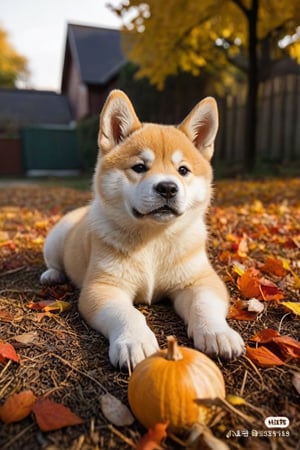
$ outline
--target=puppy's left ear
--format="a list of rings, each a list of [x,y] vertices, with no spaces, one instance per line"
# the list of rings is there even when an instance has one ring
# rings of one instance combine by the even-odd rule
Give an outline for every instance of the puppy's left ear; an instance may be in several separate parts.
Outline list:
[[[108,152],[136,130],[142,126],[128,97],[123,91],[117,90],[113,90],[109,95],[100,114],[100,125],[98,137],[98,144],[101,151],[104,154]]]
[[[207,97],[195,106],[194,108],[179,126],[178,128],[192,141],[195,146],[208,161],[212,158],[214,150],[214,143],[218,128],[218,113],[217,104],[214,98],[210,97]]]

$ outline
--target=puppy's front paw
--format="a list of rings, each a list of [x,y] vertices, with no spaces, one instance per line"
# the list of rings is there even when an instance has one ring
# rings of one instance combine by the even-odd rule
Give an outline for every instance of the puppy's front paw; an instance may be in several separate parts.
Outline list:
[[[235,331],[226,323],[223,327],[216,330],[207,330],[205,332],[199,328],[192,333],[195,347],[207,354],[213,356],[219,356],[225,359],[233,359],[238,357],[245,352],[245,348],[243,340],[239,334]]]
[[[130,367],[134,368],[138,363],[158,350],[159,348],[155,335],[147,326],[144,331],[138,330],[136,331],[132,330],[120,335],[110,343],[109,355],[111,363],[116,367],[127,369]]]

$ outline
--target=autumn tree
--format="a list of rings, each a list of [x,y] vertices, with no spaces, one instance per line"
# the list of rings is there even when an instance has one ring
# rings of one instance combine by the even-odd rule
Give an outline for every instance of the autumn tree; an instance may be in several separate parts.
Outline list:
[[[230,0],[174,0],[170,1],[152,0],[127,0],[120,2],[119,7],[111,7],[124,21],[124,47],[129,59],[140,66],[138,77],[147,76],[158,88],[163,88],[166,78],[181,71],[187,71],[196,75],[205,70],[221,80],[224,87],[229,86],[237,73],[244,73],[247,81],[245,149],[245,170],[253,171],[256,160],[256,126],[258,86],[260,79],[266,77],[273,63],[287,54],[300,61],[300,34],[296,27],[300,25],[300,0]]]
[[[8,88],[17,86],[16,85],[17,80],[26,78],[28,75],[27,61],[26,58],[17,53],[13,46],[9,42],[8,38],[7,33],[4,29],[0,28],[0,87]]]

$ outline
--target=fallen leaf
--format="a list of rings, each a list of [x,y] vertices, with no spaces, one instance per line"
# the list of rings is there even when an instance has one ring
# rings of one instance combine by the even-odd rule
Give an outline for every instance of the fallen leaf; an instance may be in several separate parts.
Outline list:
[[[237,254],[242,258],[246,258],[247,255],[249,251],[248,244],[248,238],[246,234],[244,234],[238,245]]]
[[[238,278],[237,283],[239,289],[241,293],[244,297],[249,299],[253,298],[260,299],[266,301],[277,301],[281,300],[285,297],[282,292],[273,282],[269,280],[264,277],[261,277],[259,271],[252,267],[249,268]]]
[[[300,316],[300,302],[282,302],[281,304],[288,312],[292,312],[294,314],[298,316]]]
[[[264,307],[261,302],[256,299],[251,299],[249,300],[237,300],[234,304],[230,306],[228,314],[228,319],[245,320],[256,320],[257,314],[263,311]]]
[[[299,395],[300,393],[300,372],[296,372],[293,374],[292,383],[294,387],[298,393]]]
[[[14,318],[14,315],[11,313],[3,309],[1,310],[0,311],[0,321],[7,322],[12,322]]]
[[[279,301],[283,299],[284,295],[282,291],[271,281],[263,277],[259,279],[261,295],[259,298],[266,301]]]
[[[25,391],[11,395],[7,398],[2,406],[0,406],[0,419],[5,423],[11,423],[20,421],[27,417],[31,413],[32,407],[36,400],[36,396],[32,393],[31,389],[27,391]]]
[[[114,396],[110,394],[105,394],[100,397],[100,402],[102,411],[107,420],[113,424],[117,426],[125,426],[132,425],[135,420],[128,407],[125,405],[118,399]]]
[[[65,311],[71,308],[71,304],[67,302],[59,300],[54,301],[52,300],[42,300],[44,301],[36,302],[31,302],[26,305],[28,308],[39,311],[49,312],[56,313],[60,313]]]
[[[136,450],[154,450],[161,449],[160,445],[163,439],[167,438],[167,434],[166,430],[168,425],[168,423],[158,423],[154,425],[154,427],[149,429],[145,435],[137,442],[136,446]]]
[[[279,346],[280,350],[286,357],[300,360],[300,342],[288,336],[283,336],[279,335],[281,336],[274,337],[272,341],[274,343]]]
[[[13,346],[10,344],[6,342],[0,341],[0,363],[3,362],[5,363],[7,359],[17,362],[19,362],[19,357],[16,352]]]
[[[234,406],[239,406],[247,404],[247,403],[244,398],[243,398],[239,396],[229,394],[229,395],[226,396],[226,400],[231,404]]]
[[[237,283],[238,287],[242,295],[246,298],[260,298],[261,296],[260,284],[259,279],[259,273],[257,269],[251,268],[249,268],[238,278]]]
[[[59,429],[68,426],[78,425],[83,423],[83,420],[75,414],[68,408],[65,406],[57,403],[47,398],[43,397],[37,400],[32,409],[39,427],[43,431],[51,431]]]
[[[283,263],[280,259],[271,257],[268,257],[265,262],[263,266],[260,268],[263,272],[274,275],[280,277],[284,277],[287,273],[287,272],[284,267]]]
[[[17,335],[11,338],[13,339],[13,340],[18,342],[19,343],[26,345],[33,343],[35,339],[36,339],[38,335],[37,331],[31,331],[31,332],[20,334],[22,335]]]
[[[257,313],[255,312],[251,312],[246,309],[242,308],[237,307],[239,306],[231,305],[227,316],[228,319],[241,320],[249,321],[251,320],[255,320],[257,316]]]
[[[261,367],[271,367],[276,366],[283,365],[286,363],[266,347],[265,346],[261,346],[257,348],[252,348],[248,346],[246,346],[246,356],[252,361],[256,364]]]
[[[265,344],[273,341],[274,337],[277,337],[281,335],[275,330],[266,328],[260,331],[252,337],[251,336],[251,341],[255,341],[256,342]]]
[[[253,298],[248,301],[248,306],[247,308],[249,312],[253,312],[260,313],[264,311],[264,305],[258,300],[254,298]]]

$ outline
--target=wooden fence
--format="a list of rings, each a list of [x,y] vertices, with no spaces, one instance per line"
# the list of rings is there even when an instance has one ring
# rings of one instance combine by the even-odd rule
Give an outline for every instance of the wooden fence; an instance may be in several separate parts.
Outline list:
[[[258,164],[267,164],[289,166],[295,165],[300,166],[300,75],[288,75],[269,80],[261,84],[259,90],[257,134],[257,146]],[[219,101],[220,119],[220,127],[216,144],[216,153],[214,161],[218,165],[237,167],[241,166],[244,159],[245,140],[245,97],[241,96],[229,96]]]

